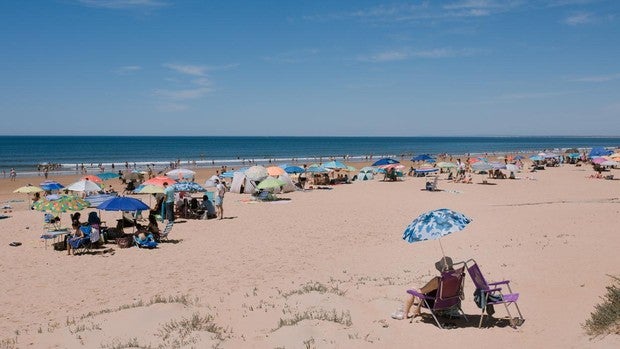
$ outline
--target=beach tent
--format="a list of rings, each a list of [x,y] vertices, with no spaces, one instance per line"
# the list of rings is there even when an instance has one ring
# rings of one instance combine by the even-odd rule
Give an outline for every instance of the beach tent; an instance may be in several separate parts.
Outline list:
[[[369,172],[359,172],[357,176],[357,180],[362,181],[368,180],[372,180],[374,177],[373,172],[371,171]]]
[[[289,174],[285,173],[281,175],[276,177],[286,183],[282,186],[282,193],[292,192],[296,190],[296,188]]]
[[[246,176],[245,172],[234,172],[232,181],[230,189],[230,192],[237,193],[254,193],[256,189],[257,181],[251,180]]]
[[[590,158],[605,156],[611,155],[613,152],[610,150],[608,150],[603,147],[593,147],[590,152],[588,156]]]

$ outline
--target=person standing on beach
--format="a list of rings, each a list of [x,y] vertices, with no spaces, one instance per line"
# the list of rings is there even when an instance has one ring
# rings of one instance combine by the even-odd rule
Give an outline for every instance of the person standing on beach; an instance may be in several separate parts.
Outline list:
[[[10,173],[10,179],[11,181],[15,181],[16,179],[16,172],[14,168],[11,168]]]
[[[226,187],[222,180],[216,179],[215,182],[217,183],[216,188],[215,204],[217,211],[220,220],[224,218],[223,213],[223,202],[226,190]]]
[[[165,203],[165,217],[169,222],[173,222],[174,220],[174,201],[175,197],[174,193],[174,189],[171,185],[170,187],[167,182],[162,183],[164,187]]]

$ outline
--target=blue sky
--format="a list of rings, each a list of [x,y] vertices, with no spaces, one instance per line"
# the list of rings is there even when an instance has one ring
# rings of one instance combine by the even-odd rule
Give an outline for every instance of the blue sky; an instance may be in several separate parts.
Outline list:
[[[620,1],[572,0],[470,0],[394,2],[372,1],[319,1],[87,0],[0,1],[0,112],[3,122],[0,134],[103,135],[269,135],[318,136],[586,135],[620,136]]]

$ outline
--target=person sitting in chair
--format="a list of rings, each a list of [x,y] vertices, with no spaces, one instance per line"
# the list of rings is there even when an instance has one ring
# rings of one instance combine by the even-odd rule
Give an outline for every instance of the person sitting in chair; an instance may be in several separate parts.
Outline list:
[[[412,315],[408,314],[415,303],[416,296],[410,295],[406,301],[403,308],[392,314],[392,318],[399,320],[415,317],[421,315],[420,310],[424,300],[419,299],[414,313]],[[430,280],[420,289],[420,293],[431,296],[439,289],[441,276],[436,276]],[[446,271],[453,270],[453,262],[451,258],[447,256],[445,256],[435,263],[435,268],[441,273]]]

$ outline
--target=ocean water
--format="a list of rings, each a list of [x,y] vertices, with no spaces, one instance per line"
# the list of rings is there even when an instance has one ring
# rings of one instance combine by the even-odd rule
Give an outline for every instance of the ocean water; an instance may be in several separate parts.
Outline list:
[[[37,164],[49,163],[62,164],[60,170],[75,171],[75,166],[83,164],[88,168],[101,164],[109,171],[113,162],[116,169],[124,169],[126,161],[130,167],[144,168],[149,163],[163,168],[172,161],[180,160],[182,165],[195,165],[200,167],[221,166],[240,166],[250,159],[258,163],[301,161],[306,162],[322,161],[334,157],[340,159],[348,155],[348,161],[361,161],[372,155],[373,159],[385,156],[400,157],[409,159],[411,155],[424,153],[475,154],[498,152],[528,152],[599,146],[614,148],[620,146],[620,137],[337,137],[175,137],[59,136],[0,136],[0,169],[8,171],[11,167],[22,173],[36,173]]]

